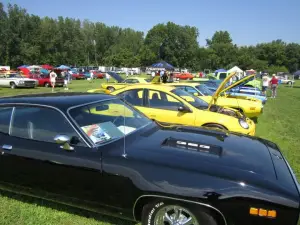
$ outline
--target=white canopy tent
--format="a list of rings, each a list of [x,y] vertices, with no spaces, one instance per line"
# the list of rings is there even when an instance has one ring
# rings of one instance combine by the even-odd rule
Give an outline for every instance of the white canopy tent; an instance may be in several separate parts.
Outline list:
[[[239,68],[238,66],[235,66],[229,70],[228,71],[229,73],[234,72],[236,72],[236,76],[238,76],[239,80],[242,76],[243,78],[244,71]]]

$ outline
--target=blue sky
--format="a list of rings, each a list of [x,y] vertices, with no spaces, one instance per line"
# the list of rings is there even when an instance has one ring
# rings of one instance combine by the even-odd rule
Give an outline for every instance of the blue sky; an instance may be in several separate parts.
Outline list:
[[[197,0],[97,0],[4,0],[4,4],[10,3],[18,5],[26,9],[29,13],[41,16],[57,17],[60,16],[103,22],[108,25],[116,25],[122,27],[129,27],[146,33],[155,24],[171,21],[181,25],[188,25],[197,27],[200,33],[199,38],[200,45],[205,45],[205,38],[211,38],[215,31],[222,30],[227,30],[231,35],[234,42],[239,45],[251,45],[261,42],[268,42],[277,39],[281,39],[287,42],[295,42],[300,43],[300,0]]]

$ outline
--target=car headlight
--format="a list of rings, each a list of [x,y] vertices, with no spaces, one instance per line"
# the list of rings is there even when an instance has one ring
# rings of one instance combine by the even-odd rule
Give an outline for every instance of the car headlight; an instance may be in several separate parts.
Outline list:
[[[244,120],[243,119],[239,119],[239,123],[241,126],[242,127],[245,129],[248,129],[249,127],[248,123]]]
[[[24,84],[24,81],[20,80],[22,81],[17,82],[20,84]]]

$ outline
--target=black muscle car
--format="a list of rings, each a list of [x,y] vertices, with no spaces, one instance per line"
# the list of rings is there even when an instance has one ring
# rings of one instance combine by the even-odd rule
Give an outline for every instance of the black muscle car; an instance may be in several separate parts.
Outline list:
[[[296,225],[299,217],[299,192],[298,183],[289,165],[276,145],[269,141],[244,135],[206,129],[177,126],[162,127],[128,105],[121,99],[109,95],[82,93],[68,93],[9,97],[0,99],[0,189],[54,201],[61,203],[137,221],[142,221],[143,225],[287,225]]]

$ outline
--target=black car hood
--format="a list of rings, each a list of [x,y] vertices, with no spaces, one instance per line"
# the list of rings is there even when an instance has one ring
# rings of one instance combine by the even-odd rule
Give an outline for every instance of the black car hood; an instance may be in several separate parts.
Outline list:
[[[197,171],[208,175],[237,182],[244,182],[266,187],[272,189],[276,188],[283,189],[295,195],[299,193],[284,159],[279,150],[274,147],[266,140],[238,134],[221,132],[213,130],[188,127],[176,127],[168,129],[161,129],[155,128],[141,135],[139,139],[134,141],[132,148],[136,150],[134,155],[141,159],[149,162],[156,163],[166,166],[180,168],[187,170]],[[278,157],[281,157],[282,161],[278,161]]]
[[[110,76],[114,78],[118,83],[122,83],[124,80],[120,75],[114,72],[107,72]]]

